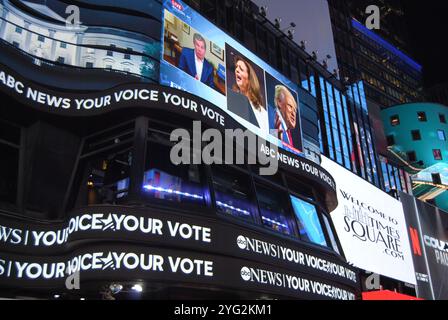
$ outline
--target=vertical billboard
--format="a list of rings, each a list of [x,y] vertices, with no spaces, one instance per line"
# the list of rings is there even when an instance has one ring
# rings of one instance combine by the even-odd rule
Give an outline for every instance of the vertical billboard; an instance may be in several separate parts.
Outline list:
[[[430,300],[448,300],[448,213],[440,210],[435,207],[420,201],[409,195],[401,192],[401,197],[405,211],[409,234],[412,250],[417,282],[417,294],[419,298]]]
[[[268,141],[291,152],[298,154],[302,152],[302,130],[300,122],[300,110],[297,85],[282,75],[213,24],[182,2],[174,0],[165,0],[164,5],[162,38],[163,48],[160,70],[160,84],[190,92],[216,105],[236,120],[244,127]]]
[[[336,183],[337,190],[338,206],[331,214],[333,222],[347,260],[359,268],[414,285],[416,282],[405,217],[401,203],[366,181],[362,179],[326,157],[322,156],[322,167],[331,173]]]

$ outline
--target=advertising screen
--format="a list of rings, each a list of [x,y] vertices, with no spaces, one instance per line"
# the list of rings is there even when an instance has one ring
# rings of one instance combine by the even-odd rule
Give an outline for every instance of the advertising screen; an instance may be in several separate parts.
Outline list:
[[[422,202],[406,194],[402,193],[400,194],[405,210],[413,256],[417,282],[417,293],[418,297],[429,300],[448,300],[448,280],[447,276],[448,268],[448,213],[441,210],[429,204]]]
[[[403,208],[401,203],[374,186],[345,169],[322,155],[322,167],[331,173],[336,182],[338,202],[338,207],[330,214],[347,260],[362,269],[411,284],[416,284],[413,262]]]
[[[302,153],[302,136],[300,120],[300,108],[298,98],[298,86],[293,83],[210,22],[180,1],[172,0],[166,0],[164,4],[163,27],[163,33],[162,37],[163,47],[160,70],[160,84],[187,91],[203,98],[219,107],[246,128],[266,140],[295,153]]]
[[[357,271],[338,257],[329,252],[282,239],[268,233],[264,234],[249,228],[210,218],[128,207],[95,206],[74,211],[64,221],[42,222],[30,221],[11,216],[0,215],[0,287],[47,288],[62,290],[68,276],[80,271],[80,288],[86,283],[118,278],[124,281],[140,281],[221,287],[236,291],[261,291],[295,299],[327,299],[354,300],[359,294],[359,280]],[[310,221],[309,228],[316,222]],[[147,174],[153,177],[157,174]]]

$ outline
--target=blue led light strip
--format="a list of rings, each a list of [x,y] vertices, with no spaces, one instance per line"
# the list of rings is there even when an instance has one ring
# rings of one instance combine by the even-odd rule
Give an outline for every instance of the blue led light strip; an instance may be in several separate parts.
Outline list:
[[[203,196],[179,191],[170,189],[166,189],[161,187],[157,187],[150,185],[145,185],[144,188],[145,189],[149,191],[157,191],[170,194],[174,194],[192,198],[199,199],[203,199]]]
[[[222,202],[218,201],[216,201],[216,204],[221,207],[227,208],[238,212],[242,213],[246,215],[250,215],[250,212],[242,209],[237,208]]]
[[[366,28],[366,27],[356,20],[352,19],[352,25],[355,29],[359,31],[392,53],[403,60],[408,64],[415,69],[420,72],[422,71],[422,66],[416,62],[408,56],[399,50],[394,46],[372,31]]]
[[[288,226],[284,224],[278,222],[269,218],[262,216],[262,219],[267,221],[276,225],[281,226],[285,228],[288,228]]]

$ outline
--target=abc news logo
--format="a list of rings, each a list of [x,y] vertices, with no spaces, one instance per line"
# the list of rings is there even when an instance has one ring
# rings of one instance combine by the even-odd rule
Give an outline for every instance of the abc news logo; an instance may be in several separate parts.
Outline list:
[[[241,278],[245,281],[249,281],[251,278],[251,272],[249,268],[247,267],[242,267],[240,272]],[[240,235],[240,236],[237,237],[237,244],[240,249],[245,250],[247,247],[247,241],[245,237]]]
[[[251,280],[251,270],[247,267],[242,267],[240,273],[241,277],[244,281],[248,281]]]
[[[245,250],[247,247],[247,241],[245,237],[240,235],[240,236],[237,237],[237,244],[240,249]]]

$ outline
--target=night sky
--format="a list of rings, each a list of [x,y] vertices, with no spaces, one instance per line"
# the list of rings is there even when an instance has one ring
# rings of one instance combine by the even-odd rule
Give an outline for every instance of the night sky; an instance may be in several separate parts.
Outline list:
[[[428,0],[424,1],[410,0],[404,0],[405,14],[409,30],[411,45],[414,51],[413,54],[416,60],[424,66],[424,78],[426,86],[430,86],[439,83],[448,83],[448,10],[448,1],[440,0]]]

